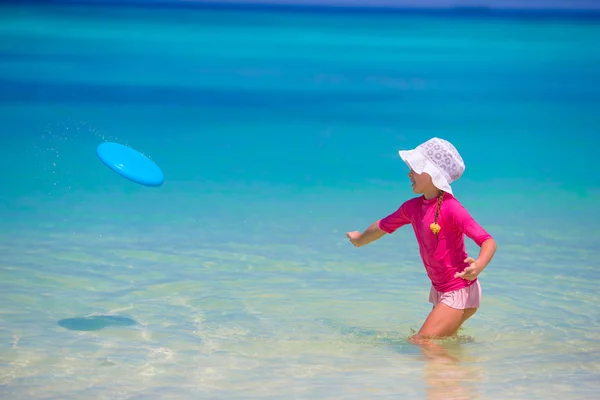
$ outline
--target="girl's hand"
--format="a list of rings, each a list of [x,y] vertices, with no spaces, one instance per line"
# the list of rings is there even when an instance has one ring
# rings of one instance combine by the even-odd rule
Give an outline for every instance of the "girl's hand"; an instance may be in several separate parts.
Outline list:
[[[474,280],[478,276],[481,271],[481,269],[477,263],[473,258],[469,257],[464,260],[464,262],[468,262],[470,265],[467,267],[461,272],[454,275],[455,278],[462,278],[468,280]]]
[[[361,233],[358,231],[354,231],[352,232],[347,232],[346,235],[347,237],[350,241],[355,247],[359,247],[358,240],[361,236]]]

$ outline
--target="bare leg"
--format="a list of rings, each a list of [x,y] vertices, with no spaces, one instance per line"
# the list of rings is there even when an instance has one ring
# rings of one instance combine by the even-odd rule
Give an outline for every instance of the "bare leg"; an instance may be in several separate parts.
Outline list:
[[[451,355],[445,347],[430,339],[456,336],[458,330],[466,320],[476,313],[476,308],[461,310],[454,309],[440,302],[433,309],[423,324],[419,332],[409,339],[413,343],[419,346],[423,354],[428,361],[425,367],[425,379],[428,385],[427,392],[427,398],[434,399],[440,398],[440,394],[444,398],[470,398],[468,389],[461,385],[461,381],[466,381],[468,372],[457,357]]]
[[[431,312],[416,336],[431,338],[442,338],[455,335],[464,322],[476,313],[477,309],[476,308],[456,309],[450,307],[443,303],[438,303]]]
[[[443,347],[432,342],[431,339],[440,338],[444,338],[454,336],[465,321],[475,314],[477,310],[476,308],[460,309],[455,309],[450,307],[443,303],[438,303],[431,312],[418,333],[408,339],[413,343],[421,346],[425,355],[431,358],[444,358],[452,361],[456,361],[447,353]]]

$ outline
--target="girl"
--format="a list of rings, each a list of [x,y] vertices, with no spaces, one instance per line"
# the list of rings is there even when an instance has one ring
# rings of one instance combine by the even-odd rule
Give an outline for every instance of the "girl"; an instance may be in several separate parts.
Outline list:
[[[433,137],[413,150],[399,151],[400,156],[410,169],[408,176],[412,183],[413,192],[422,196],[410,199],[402,204],[399,209],[382,219],[375,222],[362,233],[356,231],[345,234],[355,247],[362,247],[408,224],[412,224],[419,246],[421,257],[427,273],[432,283],[428,300],[433,304],[433,309],[416,335],[410,339],[417,341],[453,336],[467,319],[474,315],[480,305],[481,288],[477,278],[491,260],[496,250],[496,242],[470,215],[454,196],[450,184],[460,178],[465,168],[464,162],[455,147],[449,141]],[[477,260],[467,256],[463,235],[469,236],[481,249]]]

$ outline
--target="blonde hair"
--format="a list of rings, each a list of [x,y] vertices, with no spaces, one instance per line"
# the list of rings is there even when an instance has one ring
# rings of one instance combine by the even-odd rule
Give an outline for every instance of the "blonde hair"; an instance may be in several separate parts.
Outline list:
[[[438,224],[437,223],[438,219],[442,202],[443,201],[443,197],[445,193],[444,191],[440,191],[440,194],[438,198],[436,213],[434,223]],[[436,235],[437,237],[437,234]]]
[[[435,235],[436,237],[436,246],[434,250],[435,251],[436,250],[439,243],[439,232],[441,228],[438,223],[442,202],[443,202],[443,198],[445,193],[444,191],[440,191],[440,194],[438,198],[435,217],[434,221],[435,222],[430,225],[430,228]]]

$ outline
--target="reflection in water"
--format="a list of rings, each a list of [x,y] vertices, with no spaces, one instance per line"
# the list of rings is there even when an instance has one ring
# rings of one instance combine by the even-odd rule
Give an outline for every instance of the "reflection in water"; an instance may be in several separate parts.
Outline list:
[[[464,338],[456,337],[451,342],[447,340],[442,342],[429,341],[418,345],[426,359],[426,363],[424,371],[424,380],[427,386],[427,399],[434,400],[459,400],[475,399],[480,397],[477,383],[482,382],[482,368],[474,364],[467,351]]]
[[[477,363],[477,359],[470,355],[466,345],[474,341],[471,337],[464,335],[457,335],[448,339],[436,341],[428,341],[418,344],[413,344],[407,337],[395,333],[385,332],[359,327],[347,326],[328,319],[319,319],[321,323],[333,329],[348,341],[371,344],[375,346],[384,346],[404,354],[412,354],[411,349],[419,349],[425,361],[424,372],[424,381],[427,389],[427,399],[434,400],[468,400],[480,398],[479,385],[483,380],[483,368]]]

